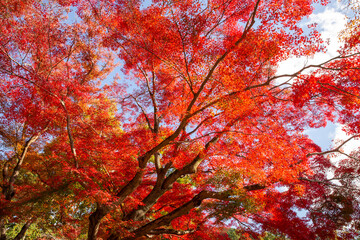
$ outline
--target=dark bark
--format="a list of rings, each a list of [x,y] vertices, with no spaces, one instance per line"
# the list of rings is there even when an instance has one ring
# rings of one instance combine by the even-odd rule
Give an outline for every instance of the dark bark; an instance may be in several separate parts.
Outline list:
[[[96,209],[89,217],[88,239],[89,240],[96,240],[96,237],[99,229],[100,223],[102,219],[109,211],[109,209],[104,207],[99,204],[98,204]]]
[[[124,220],[133,220],[137,221],[144,217],[145,215],[162,195],[167,191],[172,188],[172,184],[180,178],[185,175],[196,173],[198,167],[204,159],[203,155],[209,148],[219,140],[221,136],[239,120],[239,118],[237,118],[227,124],[224,128],[224,130],[214,137],[208,142],[205,145],[204,150],[197,155],[191,162],[181,169],[176,170],[165,179],[163,179],[168,169],[166,167],[159,172],[158,175],[157,181],[153,189],[147,197],[142,201],[143,205],[136,210],[132,211]]]
[[[182,121],[179,126],[174,133],[165,139],[155,147],[144,154],[142,156],[138,157],[139,167],[140,168],[133,178],[116,194],[119,199],[112,204],[112,207],[120,205],[132,192],[136,190],[137,187],[141,184],[143,175],[144,174],[144,170],[151,156],[157,153],[161,149],[175,139],[186,126],[188,118],[187,115]],[[96,240],[96,236],[98,229],[100,223],[103,217],[110,211],[110,207],[105,213],[99,215],[94,212],[89,218],[89,220],[94,222],[89,223],[88,236],[88,240]]]
[[[7,184],[4,184],[3,189],[3,194],[5,195],[5,199],[7,200],[11,200],[15,194],[14,185],[16,179],[20,171],[20,169],[22,165],[28,150],[31,144],[37,140],[41,133],[40,132],[37,136],[33,136],[27,141],[26,142],[24,146],[20,156],[18,157],[16,165],[13,170],[13,172],[9,178]],[[6,181],[5,178],[4,181]]]
[[[5,199],[9,201],[10,200],[14,197],[15,193],[14,186],[13,187],[13,182],[9,182],[11,183],[8,183],[8,185],[3,186],[3,190],[2,193],[4,194],[5,198]]]
[[[252,191],[264,189],[266,188],[266,186],[261,184],[254,184],[252,185],[244,186],[244,189],[247,191]]]
[[[112,234],[106,239],[109,240],[120,240],[120,236],[119,238],[116,234]]]
[[[77,156],[74,141],[74,139],[72,133],[71,126],[71,122],[69,114],[65,104],[64,101],[60,100],[61,105],[62,105],[64,110],[66,114],[66,124],[67,132],[69,140],[71,150],[73,157],[75,168],[78,168],[79,166],[77,158]]]
[[[17,157],[17,162],[15,166],[11,175],[9,176],[8,162],[4,164],[3,175],[3,179],[4,183],[2,187],[4,191],[2,191],[4,195],[6,200],[11,200],[14,196],[15,194],[14,185],[21,168],[31,144],[35,142],[47,129],[49,124],[47,124],[47,126],[41,131],[36,135],[31,136],[29,140],[26,141],[24,145],[21,154]]]
[[[231,195],[231,191],[219,192],[220,193],[215,192],[203,191],[193,197],[189,202],[188,202],[166,215],[152,221],[137,229],[132,232],[134,235],[130,237],[124,238],[124,240],[132,240],[149,234],[156,229],[160,228],[160,227],[169,225],[174,219],[189,213],[191,209],[200,206],[200,205],[204,199],[211,198],[222,200],[226,200]],[[114,233],[106,240],[115,240],[120,239]]]
[[[31,222],[28,222],[24,224],[21,230],[13,240],[21,240],[25,239],[26,232],[31,225]]]
[[[183,230],[167,229],[155,229],[151,231],[150,230],[149,235],[158,235],[162,234],[177,235],[184,235],[189,234],[195,232],[195,230],[193,229],[187,230]]]
[[[128,196],[141,184],[144,171],[143,169],[140,169],[135,175],[132,180],[125,185],[117,194],[118,199],[119,198],[116,202],[119,204],[123,202],[127,196]]]
[[[157,145],[138,158],[139,167],[140,169],[133,178],[117,195],[120,199],[113,204],[117,205],[121,204],[125,199],[128,196],[141,184],[142,180],[143,172],[149,160],[153,155],[158,153],[162,148],[166,146],[177,138],[181,132],[187,125],[189,120],[193,115],[189,114],[201,94],[207,83],[211,78],[215,70],[221,62],[225,59],[227,55],[235,49],[245,38],[247,34],[254,24],[255,22],[255,15],[259,6],[260,0],[258,0],[255,5],[254,10],[251,15],[243,33],[239,39],[235,42],[234,46],[228,49],[224,54],[220,56],[211,68],[205,78],[200,87],[193,97],[187,108],[186,113],[176,130],[169,136]],[[164,192],[156,189],[157,193],[151,196],[151,201],[146,208],[149,209],[139,209],[137,213],[132,213],[132,217],[141,218],[151,207],[156,201]],[[194,173],[202,160],[202,156],[200,155],[188,166],[186,166],[190,169],[184,169],[183,172],[190,172],[186,174]],[[178,177],[179,172],[170,179],[166,185],[162,185],[165,190],[169,188],[177,179],[184,174],[180,174]],[[206,149],[212,144],[214,139],[213,139],[207,144]],[[113,238],[112,235],[107,240],[119,239],[117,237]],[[216,141],[219,137],[215,137]],[[169,215],[163,216],[165,217]]]
[[[5,223],[4,219],[0,217],[0,240],[6,240],[6,236],[5,233],[6,235]]]
[[[163,168],[159,169],[158,173],[157,180],[153,189],[146,198],[142,201],[143,205],[138,208],[139,209],[134,210],[124,217],[125,221],[129,220],[133,220],[137,221],[143,218],[143,217],[148,211],[156,202],[167,190],[162,187],[165,177],[166,173],[170,167],[171,165],[172,164],[168,164]]]
[[[180,233],[188,234],[196,230],[181,231],[170,229],[162,229],[159,227],[170,225],[171,221],[181,216],[185,215],[189,213],[191,209],[195,208],[201,205],[202,201],[209,198],[221,200],[225,201],[230,199],[228,198],[234,194],[230,189],[229,191],[217,192],[203,191],[193,197],[193,199],[166,215],[152,221],[137,229],[131,232],[134,234],[133,236],[124,238],[124,240],[133,240],[146,235],[171,234],[181,235]],[[243,187],[247,192],[251,191],[260,190],[266,188],[266,186],[261,184],[254,184]],[[114,233],[109,236],[108,240],[120,240],[120,237]]]

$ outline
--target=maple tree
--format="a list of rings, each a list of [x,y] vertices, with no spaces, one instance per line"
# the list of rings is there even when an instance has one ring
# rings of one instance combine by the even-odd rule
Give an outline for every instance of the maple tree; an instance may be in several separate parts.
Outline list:
[[[294,73],[280,75],[276,72],[279,63],[293,56],[310,56],[326,49],[315,27],[305,33],[299,21],[312,13],[314,1],[325,5],[328,1],[293,0],[285,1],[271,0],[155,1],[29,0],[0,0],[0,71],[1,79],[0,124],[1,150],[0,239],[21,239],[30,230],[36,238],[49,239],[56,237],[67,239],[138,239],[145,238],[164,239],[229,239],[226,229],[233,227],[245,238],[267,236],[272,232],[293,239],[337,238],[345,240],[358,234],[359,223],[358,190],[356,186],[359,170],[357,153],[348,154],[340,165],[332,164],[325,154],[340,151],[340,147],[325,152],[312,142],[304,132],[308,128],[324,127],[329,120],[347,125],[347,131],[355,137],[359,135],[359,37],[355,34],[348,36],[338,56],[317,65],[309,65]],[[124,73],[111,82],[109,74],[120,69]],[[306,209],[307,215],[301,218],[294,209]],[[332,180],[326,173],[330,171],[336,172]]]

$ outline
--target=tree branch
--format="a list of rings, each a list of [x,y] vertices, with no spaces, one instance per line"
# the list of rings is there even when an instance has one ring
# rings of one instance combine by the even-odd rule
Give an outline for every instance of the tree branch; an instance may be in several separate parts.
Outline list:
[[[181,216],[189,213],[191,209],[200,206],[200,205],[204,199],[210,198],[222,200],[227,200],[231,193],[230,191],[220,192],[216,193],[216,192],[203,191],[193,197],[190,201],[181,206],[170,213],[155,220],[133,231],[134,236],[132,237],[124,238],[127,240],[131,240],[148,234],[155,229],[160,227],[169,225],[172,220]]]
[[[136,221],[142,218],[151,208],[162,195],[172,188],[172,184],[178,179],[184,175],[196,173],[198,167],[203,160],[205,152],[214,144],[219,140],[222,135],[226,133],[228,129],[232,127],[239,119],[239,117],[230,122],[225,126],[223,131],[220,132],[215,136],[208,142],[206,144],[204,148],[191,162],[181,169],[177,169],[172,173],[165,179],[164,178],[166,173],[168,169],[171,165],[166,166],[162,171],[158,177],[157,181],[153,189],[148,195],[142,202],[143,204],[138,209],[131,212],[125,219],[128,220],[134,220]]]
[[[79,167],[77,158],[76,151],[74,144],[74,140],[72,134],[70,118],[69,114],[64,101],[62,100],[60,100],[61,105],[62,105],[66,115],[66,126],[69,140],[70,144],[70,146],[73,157],[75,168],[77,168]]]
[[[13,240],[23,240],[25,237],[26,232],[31,225],[32,224],[29,220],[29,222],[26,222],[23,226],[20,231]]]
[[[156,229],[152,230],[147,234],[150,235],[159,235],[163,234],[176,235],[184,235],[189,234],[195,232],[195,230],[193,229],[187,230],[183,230],[169,229],[159,228],[161,229]]]
[[[150,233],[154,231],[158,231],[157,228],[170,225],[171,221],[181,216],[185,215],[189,213],[191,209],[195,208],[201,205],[202,201],[205,199],[215,199],[224,201],[231,200],[231,196],[235,194],[231,189],[226,191],[220,192],[202,191],[196,195],[189,201],[166,215],[152,221],[137,229],[131,232],[134,234],[132,237],[125,238],[124,240],[132,240]],[[251,191],[263,189],[266,187],[259,184],[255,184],[244,187],[245,191]],[[114,233],[108,240],[114,240],[119,239]]]
[[[49,124],[49,122],[46,127],[41,131],[37,134],[32,136],[29,140],[26,141],[20,156],[16,158],[18,159],[18,160],[9,179],[7,184],[4,184],[3,188],[3,192],[6,200],[11,200],[15,194],[14,185],[16,178],[18,175],[29,148],[33,142],[34,143],[48,128]],[[7,174],[8,169],[7,168],[8,166],[6,165],[3,170],[3,175],[6,176]]]
[[[358,159],[353,157],[348,155],[348,154],[342,152],[340,149],[342,147],[347,143],[354,138],[360,137],[360,135],[355,135],[351,137],[346,140],[337,147],[334,149],[322,152],[316,152],[307,154],[307,158],[308,157],[316,155],[324,155],[332,153],[336,153],[337,152],[347,156],[347,157],[351,158],[355,160],[360,160]]]

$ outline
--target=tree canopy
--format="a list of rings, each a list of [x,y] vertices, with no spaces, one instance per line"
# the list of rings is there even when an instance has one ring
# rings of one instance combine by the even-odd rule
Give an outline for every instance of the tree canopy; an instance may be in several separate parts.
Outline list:
[[[311,57],[316,53],[326,51],[326,46],[315,26],[305,26],[300,22],[314,11],[314,3],[326,5],[327,0],[149,0],[0,0],[0,139],[1,143],[0,166],[0,240],[21,239],[27,234],[28,239],[220,239],[351,239],[359,235],[360,227],[359,183],[360,163],[358,151],[347,153],[341,149],[348,141],[339,143],[332,149],[321,149],[306,134],[305,129],[323,127],[330,121],[343,124],[351,139],[360,135],[360,70],[359,34],[351,27],[343,38],[344,44],[336,56],[323,62],[302,67],[299,71],[279,74],[277,70],[281,62],[292,57]],[[344,156],[341,162],[331,161],[331,156],[336,153]]]

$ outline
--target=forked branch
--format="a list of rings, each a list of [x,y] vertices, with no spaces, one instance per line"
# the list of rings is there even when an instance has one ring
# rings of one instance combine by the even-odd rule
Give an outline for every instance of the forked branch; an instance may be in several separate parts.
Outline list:
[[[354,135],[346,140],[337,147],[331,150],[326,151],[322,152],[316,152],[307,154],[307,158],[308,157],[316,155],[324,155],[334,153],[339,153],[344,155],[355,160],[360,161],[359,159],[354,157],[347,154],[342,151],[341,150],[342,147],[351,140],[355,138],[360,137],[360,135]]]

